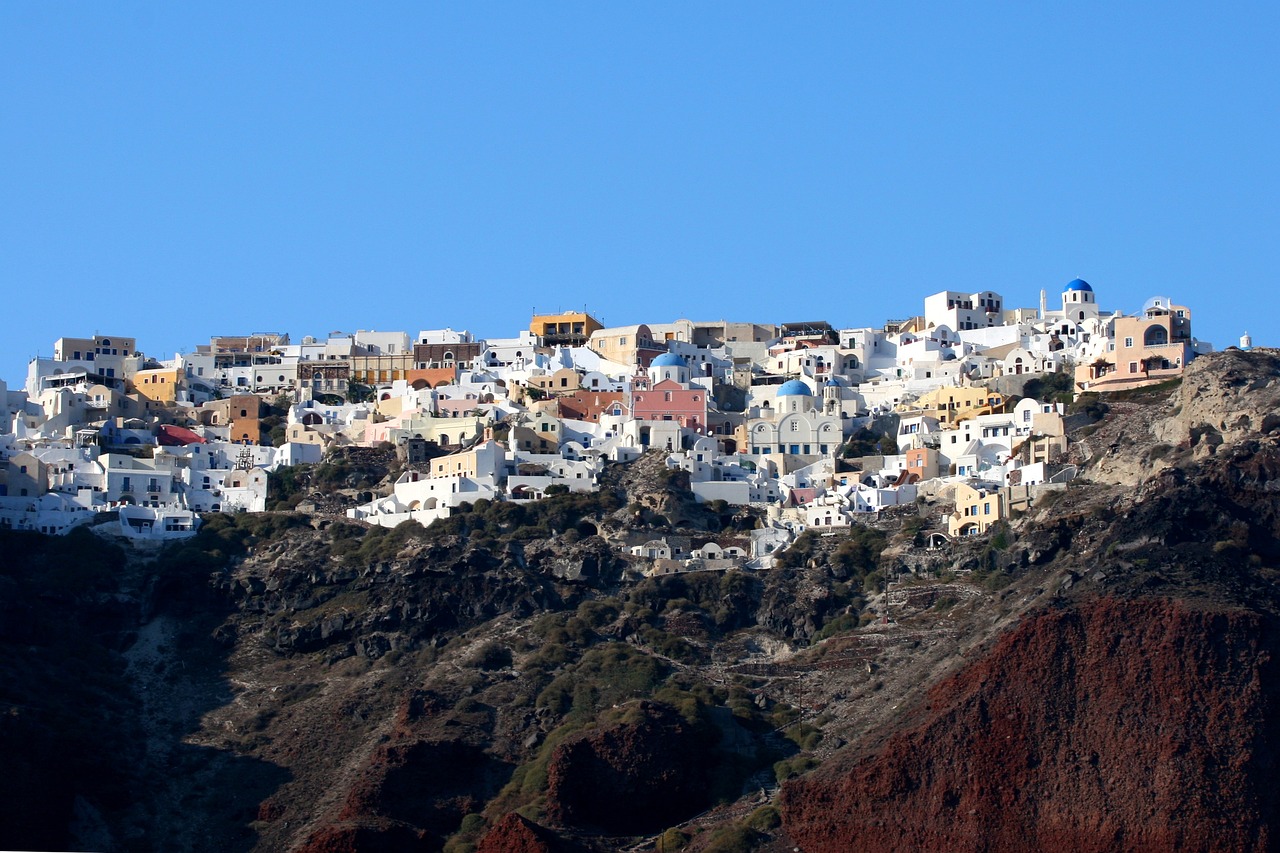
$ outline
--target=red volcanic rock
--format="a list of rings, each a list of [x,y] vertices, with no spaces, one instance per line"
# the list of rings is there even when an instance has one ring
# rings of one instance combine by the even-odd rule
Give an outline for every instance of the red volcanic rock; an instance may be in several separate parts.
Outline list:
[[[546,830],[516,813],[512,812],[500,821],[485,835],[476,848],[475,853],[555,853],[559,848],[553,835]]]
[[[931,690],[920,722],[783,788],[785,829],[805,853],[902,851],[981,851],[1067,850],[1076,853],[1171,850],[1267,850],[1274,839],[1279,787],[1275,784],[1277,719],[1276,624],[1252,611],[1202,609],[1170,599],[1104,600],[1032,617],[1003,637],[985,657]]]
[[[444,836],[453,830],[464,815],[479,810],[485,801],[496,793],[509,775],[509,769],[477,747],[456,741],[399,740],[378,747],[352,787],[337,819],[359,821],[371,817],[380,817],[415,825]]]
[[[265,800],[260,803],[258,808],[257,817],[258,821],[269,822],[279,819],[284,813],[285,809],[283,804],[277,799],[273,797]]]
[[[555,824],[598,827],[609,833],[633,834],[659,830],[699,811],[706,803],[708,754],[703,741],[675,709],[661,703],[645,701],[632,707],[626,720],[563,742],[554,749],[548,765],[547,814]]]

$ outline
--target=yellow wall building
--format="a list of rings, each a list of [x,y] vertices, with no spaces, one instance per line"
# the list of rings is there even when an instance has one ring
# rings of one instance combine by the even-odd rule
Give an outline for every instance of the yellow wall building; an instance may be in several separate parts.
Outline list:
[[[974,535],[985,533],[990,526],[1007,515],[1005,494],[1003,489],[991,487],[976,488],[962,482],[955,489],[956,509],[949,519],[949,533],[952,537]]]
[[[1005,398],[1001,394],[979,386],[966,387],[944,387],[933,390],[913,401],[899,405],[898,412],[920,413],[937,418],[941,425],[952,425],[974,416],[1003,412]]]
[[[176,369],[155,369],[138,371],[132,378],[133,389],[137,394],[154,402],[174,402],[182,375],[182,370]]]

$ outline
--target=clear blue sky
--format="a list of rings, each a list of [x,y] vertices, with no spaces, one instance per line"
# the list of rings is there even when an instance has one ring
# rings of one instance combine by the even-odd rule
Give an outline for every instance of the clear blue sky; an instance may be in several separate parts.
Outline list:
[[[20,384],[27,360],[62,335],[133,334],[144,352],[164,358],[221,334],[267,331],[322,335],[332,330],[458,328],[499,337],[525,329],[532,309],[587,308],[608,324],[721,318],[779,322],[807,318],[860,327],[919,312],[927,293],[990,288],[1029,308],[1077,275],[1093,282],[1103,308],[1132,312],[1157,293],[1193,308],[1193,334],[1222,348],[1248,328],[1258,344],[1276,344],[1280,109],[1277,4],[1110,4],[532,3],[8,3],[0,4],[0,263],[7,327],[0,346],[0,378]]]

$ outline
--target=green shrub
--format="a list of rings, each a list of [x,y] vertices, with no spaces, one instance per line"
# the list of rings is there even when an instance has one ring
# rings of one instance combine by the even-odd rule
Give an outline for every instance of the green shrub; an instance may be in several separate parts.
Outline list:
[[[789,704],[785,703],[777,703],[770,712],[770,722],[774,728],[781,728],[789,726],[800,718],[801,714],[800,710]]]
[[[1024,384],[1023,396],[1041,401],[1057,401],[1070,402],[1074,391],[1074,376],[1070,373],[1064,371],[1042,374],[1031,379]]]
[[[607,598],[605,599],[588,599],[579,604],[576,613],[580,620],[593,629],[597,629],[616,621],[621,611],[621,603],[615,598]]]
[[[863,427],[853,434],[843,447],[841,451],[841,457],[848,459],[854,459],[867,456],[888,455],[895,455],[898,451],[898,446],[895,437],[886,434],[883,427],[878,427],[874,429]],[[889,428],[896,429],[896,419]]]
[[[656,658],[623,643],[610,643],[592,648],[584,654],[578,663],[553,679],[537,696],[536,707],[548,709],[557,714],[571,713],[589,719],[597,711],[633,698],[650,696],[662,682],[667,673],[667,666]]]
[[[817,766],[819,762],[811,757],[803,755],[799,755],[776,762],[774,766],[774,770],[777,781],[781,783],[788,779],[801,775]]]
[[[784,736],[803,750],[810,751],[817,746],[821,739],[822,735],[821,731],[809,724],[801,722],[792,726],[785,731]]]
[[[806,530],[797,537],[786,550],[781,553],[777,558],[779,566],[791,568],[802,568],[807,565],[814,552],[815,546],[818,539],[817,534],[811,530]]]
[[[832,564],[855,574],[864,575],[877,567],[879,558],[887,543],[885,534],[877,530],[859,525],[850,527],[848,538],[837,547],[831,558]]]
[[[987,574],[982,582],[985,589],[993,592],[998,591],[1009,585],[1012,581],[1012,577],[1003,571],[995,570]]]
[[[756,848],[759,842],[763,839],[759,833],[747,826],[731,826],[721,828],[713,831],[709,843],[703,849],[705,853],[748,853]]]
[[[512,665],[513,657],[509,649],[496,642],[488,642],[479,649],[471,661],[471,665],[483,670],[490,671],[508,668]]]
[[[855,630],[861,625],[858,613],[843,613],[825,622],[821,628],[813,637],[813,642],[816,643],[834,636]]]
[[[674,851],[682,849],[690,842],[691,836],[677,828],[670,828],[661,835],[658,840],[658,849],[664,851]]]
[[[746,818],[745,823],[747,827],[760,832],[766,832],[776,829],[781,826],[781,817],[777,808],[771,805],[765,805],[756,809]]]
[[[1103,418],[1109,410],[1109,406],[1105,403],[1097,392],[1081,392],[1067,409],[1069,414],[1085,413],[1089,420],[1095,423]]]
[[[311,471],[313,466],[309,465],[282,466],[268,473],[268,487],[269,509],[275,511],[288,511],[296,507],[304,497],[303,482],[305,475]]]
[[[490,825],[483,815],[476,813],[469,813],[462,818],[458,831],[447,841],[442,849],[443,853],[473,853],[478,842]]]

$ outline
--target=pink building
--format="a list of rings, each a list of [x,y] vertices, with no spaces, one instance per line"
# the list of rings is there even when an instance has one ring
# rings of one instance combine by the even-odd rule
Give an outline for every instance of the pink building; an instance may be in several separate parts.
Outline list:
[[[651,388],[634,386],[632,400],[632,413],[637,420],[660,421],[674,421],[686,428],[702,431],[705,426],[707,409],[706,394],[701,388],[687,389],[672,380],[663,380]]]
[[[672,421],[686,428],[705,432],[707,422],[707,392],[698,386],[688,387],[687,367],[682,357],[667,352],[652,361],[648,373],[634,376],[632,391],[632,414],[639,421]]]

